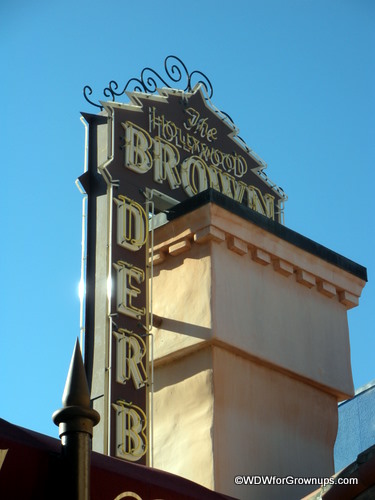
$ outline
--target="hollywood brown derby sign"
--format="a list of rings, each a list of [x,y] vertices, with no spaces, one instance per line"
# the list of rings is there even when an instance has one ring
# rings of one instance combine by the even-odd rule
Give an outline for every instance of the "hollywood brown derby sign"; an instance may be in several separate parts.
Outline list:
[[[148,390],[150,383],[148,364],[149,356],[150,313],[148,288],[149,276],[149,218],[154,213],[211,188],[273,220],[281,222],[283,203],[286,198],[282,190],[270,181],[264,173],[265,165],[238,137],[236,127],[228,116],[211,104],[212,88],[208,79],[198,71],[190,73],[179,59],[169,56],[164,65],[172,83],[179,82],[185,72],[188,83],[184,90],[175,89],[149,67],[142,72],[141,79],[131,79],[120,94],[114,81],[104,92],[110,100],[96,104],[89,100],[90,87],[84,89],[86,99],[101,109],[99,114],[82,114],[88,124],[88,170],[79,180],[88,195],[85,351],[86,368],[97,410],[102,414],[101,451],[128,460],[146,463],[149,446],[149,431]],[[116,97],[127,94],[128,103],[116,102]],[[191,85],[194,78],[198,80],[195,86]],[[157,89],[157,77],[162,83]],[[135,90],[128,91],[131,82]]]

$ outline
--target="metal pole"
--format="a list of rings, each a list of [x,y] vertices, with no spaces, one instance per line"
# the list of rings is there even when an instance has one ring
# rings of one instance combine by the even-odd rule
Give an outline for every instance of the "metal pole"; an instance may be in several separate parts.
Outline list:
[[[63,450],[63,458],[66,466],[65,473],[67,477],[63,478],[64,483],[62,487],[67,489],[67,497],[73,500],[90,500],[90,471],[93,428],[100,420],[99,413],[90,407],[90,396],[78,339],[77,339],[70,366],[62,399],[63,407],[54,413],[52,418],[55,424],[59,426],[59,435],[61,439]]]

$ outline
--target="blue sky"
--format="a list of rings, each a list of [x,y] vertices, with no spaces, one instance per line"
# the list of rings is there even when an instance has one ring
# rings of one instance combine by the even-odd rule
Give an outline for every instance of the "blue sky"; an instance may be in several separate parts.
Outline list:
[[[348,312],[353,375],[356,388],[375,378],[374,358],[375,342],[374,228],[373,201],[375,146],[375,3],[371,0],[236,0],[230,2],[203,0],[180,4],[173,2],[86,1],[64,2],[2,0],[0,7],[0,38],[2,117],[0,130],[2,189],[0,208],[2,240],[0,267],[1,290],[0,313],[0,416],[16,424],[55,436],[59,435],[50,415],[59,407],[74,342],[79,333],[78,283],[80,278],[82,197],[74,183],[83,171],[84,149],[84,129],[79,119],[81,111],[96,112],[82,97],[82,87],[92,85],[96,99],[103,99],[102,91],[112,79],[121,85],[148,66],[162,72],[165,57],[172,53],[183,59],[189,70],[200,69],[210,78],[214,88],[213,104],[231,115],[248,145],[268,163],[267,175],[290,196],[284,212],[287,226],[368,268],[368,281],[358,307]]]

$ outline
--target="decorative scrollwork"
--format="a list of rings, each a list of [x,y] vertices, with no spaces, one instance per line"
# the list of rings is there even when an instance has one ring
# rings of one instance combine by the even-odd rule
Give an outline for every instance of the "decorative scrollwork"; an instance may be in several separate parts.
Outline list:
[[[164,67],[166,75],[164,78],[152,68],[147,67],[143,69],[139,78],[130,78],[120,92],[118,82],[112,80],[103,91],[104,96],[114,101],[121,96],[127,91],[139,92],[152,94],[155,93],[160,86],[171,88],[176,83],[180,84],[183,82],[183,92],[191,91],[196,84],[200,83],[204,88],[210,100],[214,91],[211,83],[207,76],[199,70],[195,70],[190,73],[184,63],[177,56],[169,55],[164,62]],[[83,88],[83,95],[88,103],[103,110],[103,106],[94,102],[88,97],[92,95],[92,88],[87,85]],[[171,81],[170,85],[167,80]]]
[[[100,105],[95,103],[89,99],[88,95],[91,95],[92,93],[93,92],[91,87],[87,85],[83,88],[83,94],[87,102],[88,102],[92,105],[101,109],[102,111],[103,107],[103,106]]]

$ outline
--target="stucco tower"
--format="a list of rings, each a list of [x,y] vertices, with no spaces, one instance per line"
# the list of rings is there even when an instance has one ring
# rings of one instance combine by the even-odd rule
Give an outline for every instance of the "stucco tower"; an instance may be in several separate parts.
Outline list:
[[[168,223],[155,230],[153,293],[154,331],[154,384],[153,407],[154,466],[183,476],[216,490],[238,498],[299,498],[314,488],[302,486],[236,486],[234,477],[241,474],[307,477],[326,477],[333,474],[333,447],[337,430],[337,402],[353,395],[347,316],[347,310],[356,306],[366,279],[366,270],[353,262],[211,190],[177,206]]]

